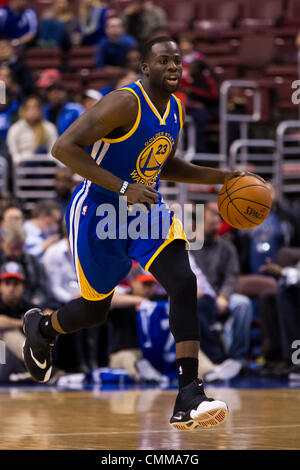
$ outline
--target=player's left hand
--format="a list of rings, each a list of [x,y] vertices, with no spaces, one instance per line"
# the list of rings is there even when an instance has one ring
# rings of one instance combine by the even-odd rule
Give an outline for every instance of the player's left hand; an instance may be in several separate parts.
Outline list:
[[[236,171],[229,172],[225,172],[224,183],[233,178],[243,176],[253,176],[257,178],[266,185],[266,181],[260,176],[249,171],[234,170]]]

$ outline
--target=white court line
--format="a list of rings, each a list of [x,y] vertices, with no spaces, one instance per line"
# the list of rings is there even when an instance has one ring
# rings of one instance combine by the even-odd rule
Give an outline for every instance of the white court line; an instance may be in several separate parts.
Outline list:
[[[98,435],[112,435],[110,434],[118,435],[125,434],[123,435],[132,434],[139,434],[137,435],[146,434],[173,433],[178,431],[171,428],[164,430],[154,430],[120,431],[109,431],[89,432],[67,433],[52,433],[40,434],[42,433],[34,434],[0,434],[0,438],[4,437],[6,438],[29,437],[37,437],[35,438],[44,437],[81,436]],[[223,431],[228,432],[239,430],[271,429],[292,428],[300,427],[300,424],[285,424],[287,425],[254,426],[236,427],[224,428]],[[204,431],[212,431],[215,429],[211,428]]]

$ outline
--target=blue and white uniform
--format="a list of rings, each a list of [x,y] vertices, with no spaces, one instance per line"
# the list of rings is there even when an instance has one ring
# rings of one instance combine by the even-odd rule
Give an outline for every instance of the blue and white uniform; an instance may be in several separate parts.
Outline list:
[[[114,289],[130,270],[132,261],[137,261],[148,271],[151,264],[164,247],[175,239],[186,239],[181,223],[167,207],[159,194],[159,201],[146,211],[136,212],[136,207],[126,203],[118,194],[86,180],[74,191],[66,216],[71,246],[82,296],[89,300],[100,300],[111,294]],[[181,102],[172,94],[162,117],[149,98],[140,81],[123,88],[136,97],[138,104],[138,112],[136,120],[131,130],[121,137],[113,139],[103,138],[95,143],[92,150],[92,157],[98,165],[130,183],[154,185],[158,191],[160,173],[175,143],[183,124]],[[142,235],[138,239],[130,235],[130,226],[132,222],[140,225],[143,234],[148,230],[149,237]],[[126,220],[119,216],[125,203]],[[105,239],[104,234],[110,234]],[[107,212],[103,211],[107,206]]]

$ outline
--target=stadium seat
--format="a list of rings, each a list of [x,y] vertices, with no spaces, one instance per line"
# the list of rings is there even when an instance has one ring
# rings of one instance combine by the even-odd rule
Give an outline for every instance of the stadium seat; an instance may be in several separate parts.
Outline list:
[[[284,15],[283,22],[284,25],[293,26],[299,26],[300,28],[300,0],[289,0],[287,10]]]
[[[174,1],[171,0],[163,2],[161,5],[165,11],[167,16],[167,23],[171,34],[177,34],[186,31],[190,30],[192,21],[195,17],[196,13],[196,2],[191,0],[187,2],[179,2],[174,5]]]
[[[243,11],[242,18],[240,22],[240,28],[250,30],[256,30],[260,29],[265,30],[266,27],[273,27],[278,25],[283,13],[283,0],[244,0],[243,5]]]
[[[199,3],[197,10],[197,19],[195,23],[195,29],[198,31],[204,30],[205,31],[217,31],[227,29],[231,29],[234,25],[238,17],[239,13],[239,3],[235,0],[209,0]]]

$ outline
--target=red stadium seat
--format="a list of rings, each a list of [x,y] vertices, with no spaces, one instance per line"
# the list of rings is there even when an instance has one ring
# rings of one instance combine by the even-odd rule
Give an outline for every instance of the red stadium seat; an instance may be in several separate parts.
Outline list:
[[[261,29],[265,30],[266,27],[272,27],[278,24],[279,20],[282,16],[283,10],[283,0],[244,0],[243,5],[243,12],[242,19],[240,23],[240,28],[250,30],[257,30]]]
[[[208,0],[199,4],[197,14],[197,20],[195,23],[195,29],[198,30],[211,31],[218,30],[231,29],[234,25],[239,15],[239,3],[235,0]]]
[[[187,2],[179,2],[174,5],[174,1],[170,0],[169,1],[163,2],[162,6],[166,13],[167,17],[167,23],[171,34],[177,34],[181,32],[189,30],[192,21],[195,17],[196,11],[196,2],[191,0]]]
[[[295,26],[299,26],[300,28],[300,0],[289,0],[288,5],[287,11],[284,15],[283,23],[284,25]]]

